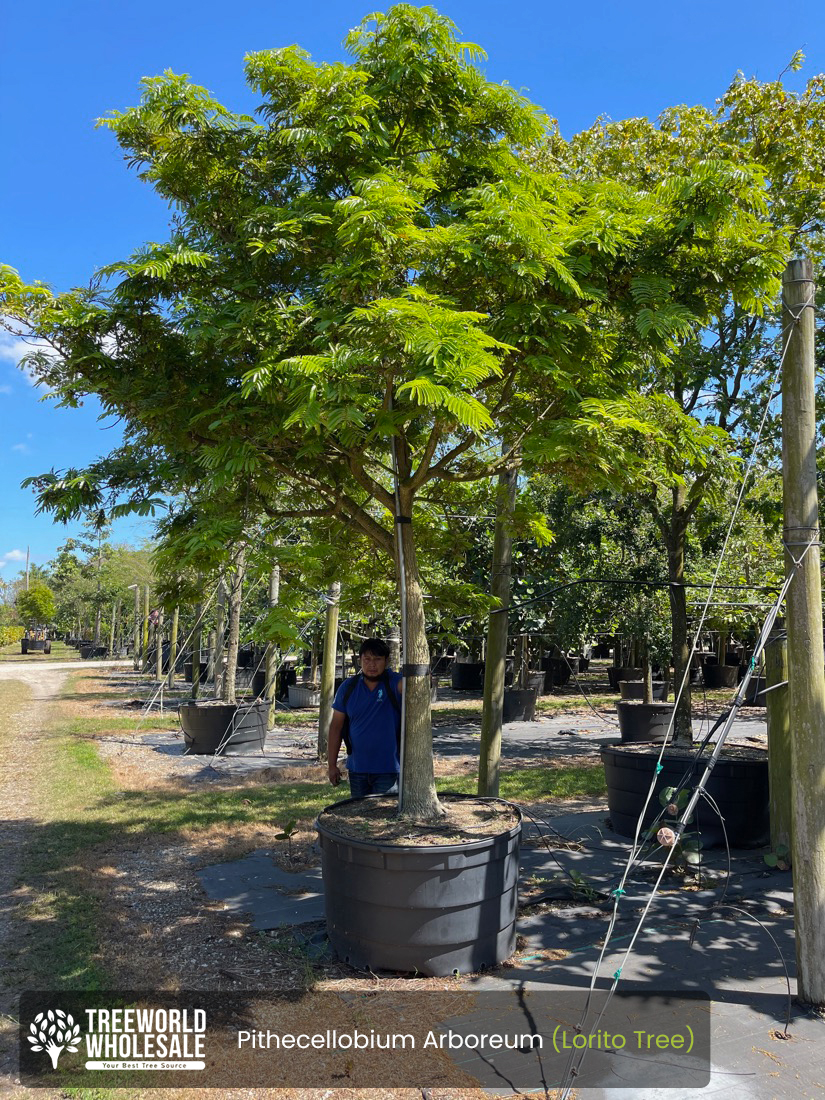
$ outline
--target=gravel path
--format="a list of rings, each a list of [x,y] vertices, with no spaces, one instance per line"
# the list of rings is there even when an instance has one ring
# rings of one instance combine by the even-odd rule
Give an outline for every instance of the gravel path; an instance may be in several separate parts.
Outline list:
[[[17,883],[23,856],[38,823],[42,820],[38,803],[37,777],[42,761],[40,742],[48,736],[44,732],[51,705],[58,700],[68,673],[79,668],[76,661],[0,662],[0,680],[24,684],[30,694],[29,700],[0,717],[0,752],[3,756],[0,771],[0,805],[3,809],[0,824],[0,974],[8,952],[14,948],[14,912],[26,895]],[[18,990],[9,989],[0,980],[0,1097],[13,1079],[16,1056],[15,1029],[10,1018],[15,1016]]]

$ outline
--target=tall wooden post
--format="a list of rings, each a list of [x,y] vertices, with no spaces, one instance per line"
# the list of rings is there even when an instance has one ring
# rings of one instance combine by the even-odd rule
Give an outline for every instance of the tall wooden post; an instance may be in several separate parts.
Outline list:
[[[321,678],[320,705],[318,739],[318,757],[321,762],[326,761],[329,728],[332,717],[332,707],[337,659],[337,645],[341,584],[333,581],[329,586],[326,599],[326,613],[325,632]]]
[[[277,653],[274,642],[269,642],[266,649],[264,698],[272,699],[268,717],[268,728],[274,727],[275,723],[277,691]],[[271,609],[277,607],[279,602],[280,582],[280,565],[276,562],[271,569],[269,580],[268,602]]]
[[[214,653],[213,688],[214,697],[220,700],[223,696],[223,684],[225,673],[224,662],[225,636],[226,589],[223,577],[219,580],[216,601],[216,620]]]
[[[169,667],[167,678],[167,684],[170,689],[174,687],[175,681],[175,669],[177,658],[177,649],[179,626],[179,605],[174,608],[170,636]]]
[[[158,618],[154,633],[155,637],[156,673],[156,680],[160,683],[163,679],[163,632],[164,614],[162,609],[158,610]]]
[[[195,606],[195,625],[193,630],[192,655],[192,684],[191,699],[197,699],[199,692],[201,680],[201,669],[202,637],[203,631],[202,627],[203,605],[199,601]]]
[[[133,666],[135,671],[140,671],[141,653],[141,625],[140,602],[140,586],[136,584],[130,587],[134,588],[134,617],[133,640]]]
[[[787,644],[784,620],[777,620],[765,649],[765,683],[768,690],[763,697],[766,705],[769,771],[771,848],[775,851],[782,845],[790,847],[792,829],[791,764],[791,743],[788,707],[788,669]]]
[[[141,668],[143,672],[148,672],[149,634],[150,594],[150,589],[148,585],[144,585],[144,592],[142,630],[142,648],[141,652],[142,662]]]
[[[786,574],[795,574],[787,596],[789,718],[792,741],[791,787],[793,803],[793,835],[792,842],[798,994],[802,1002],[825,1005],[825,783],[825,685],[817,489],[816,446],[813,265],[809,259],[795,259],[788,264],[783,279],[783,326],[785,349],[782,388],[784,534]]]

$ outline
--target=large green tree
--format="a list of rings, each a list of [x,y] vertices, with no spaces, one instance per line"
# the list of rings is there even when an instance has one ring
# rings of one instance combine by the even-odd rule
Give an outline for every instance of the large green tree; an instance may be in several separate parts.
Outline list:
[[[407,685],[402,813],[426,820],[440,813],[433,778],[424,600],[416,549],[423,494],[432,502],[444,485],[493,477],[506,462],[611,464],[600,451],[605,426],[625,420],[639,431],[659,431],[621,402],[642,370],[665,361],[708,320],[723,285],[743,309],[756,309],[774,292],[786,245],[764,215],[764,181],[756,169],[715,156],[687,163],[648,189],[612,178],[586,180],[528,165],[522,151],[540,140],[550,123],[513,89],[487,81],[475,63],[482,51],[459,41],[452,23],[431,9],[400,4],[349,33],[349,64],[315,64],[297,47],[252,54],[247,60],[247,79],[261,101],[256,118],[231,112],[186,78],[172,73],[145,80],[141,105],[107,120],[130,162],[175,211],[171,238],[109,268],[93,287],[54,297],[42,288],[26,288],[7,271],[3,311],[26,319],[57,354],[34,356],[34,369],[70,403],[93,391],[143,445],[196,456],[204,483],[218,488],[243,474],[258,510],[273,516],[278,490],[292,485],[295,511],[332,515],[354,526],[394,561],[405,600]]]
[[[816,75],[797,93],[780,79],[764,82],[739,74],[713,106],[678,106],[667,109],[658,119],[601,120],[567,142],[553,131],[529,156],[530,161],[580,180],[617,179],[644,190],[654,190],[688,171],[694,163],[720,159],[749,173],[756,165],[766,181],[764,215],[788,239],[788,258],[794,250],[821,257],[821,235],[825,219],[825,75]],[[650,490],[641,499],[656,523],[668,555],[673,650],[677,683],[682,681],[689,653],[686,557],[691,525],[696,522],[706,494],[717,495],[731,476],[730,466],[721,460],[725,449],[747,455],[778,360],[776,310],[758,312],[743,306],[734,288],[721,279],[705,331],[681,342],[667,362],[658,359],[640,382],[643,391],[670,395],[679,411],[699,424],[720,429],[715,442],[709,435],[707,449],[648,449]],[[660,294],[672,294],[672,274],[663,270],[661,281],[648,280],[647,293],[654,310]],[[677,716],[677,738],[690,739],[690,697],[684,691]],[[798,71],[804,59],[798,52],[788,68]],[[673,438],[685,429],[675,426]]]

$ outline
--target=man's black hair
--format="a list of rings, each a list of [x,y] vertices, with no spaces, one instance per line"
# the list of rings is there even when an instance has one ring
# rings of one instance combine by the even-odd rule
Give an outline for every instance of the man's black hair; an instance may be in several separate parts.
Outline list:
[[[369,653],[378,657],[389,658],[390,654],[389,646],[382,639],[376,638],[368,638],[363,641],[359,650],[359,657],[365,653]]]

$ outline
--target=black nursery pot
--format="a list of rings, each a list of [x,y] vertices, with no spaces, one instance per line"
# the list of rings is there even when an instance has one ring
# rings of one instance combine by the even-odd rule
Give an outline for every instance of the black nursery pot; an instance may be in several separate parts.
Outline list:
[[[187,749],[190,754],[227,755],[238,755],[263,751],[267,732],[268,716],[271,704],[269,700],[257,701],[250,704],[233,704],[194,700],[179,704],[179,715]]]
[[[405,847],[340,835],[335,829],[335,818],[326,814],[336,806],[329,806],[316,821],[321,849],[327,930],[333,948],[340,959],[359,969],[388,969],[437,976],[471,972],[496,965],[514,952],[521,823],[499,834],[460,844]],[[442,799],[463,797],[443,795]]]
[[[735,748],[729,757],[721,756],[713,769],[706,785],[707,792],[716,803],[724,822],[724,830],[714,809],[704,800],[699,801],[693,824],[686,831],[699,833],[705,847],[724,847],[726,830],[729,845],[739,847],[760,847],[768,843],[770,838],[768,766],[767,753],[752,748],[736,755]],[[612,828],[620,835],[632,838],[655,771],[659,750],[605,745],[601,750],[608,791],[608,804]],[[666,750],[662,760],[662,768],[644,818],[644,826],[649,826],[662,810],[658,793],[665,787],[677,787],[691,763],[692,754]],[[686,784],[692,788],[704,772],[704,761],[700,760],[693,768],[693,778]]]
[[[736,688],[739,678],[739,665],[710,665],[706,663],[703,668],[703,674],[705,686],[710,689]]]
[[[455,662],[452,667],[451,682],[453,690],[476,691],[483,688],[484,662],[470,663],[463,663]]]
[[[535,716],[537,692],[533,687],[524,689],[505,689],[503,696],[503,706],[502,719],[503,723],[519,721],[533,721]]]
[[[616,704],[622,742],[652,742],[663,743],[667,734],[675,704],[664,702],[647,703],[624,699]]]

